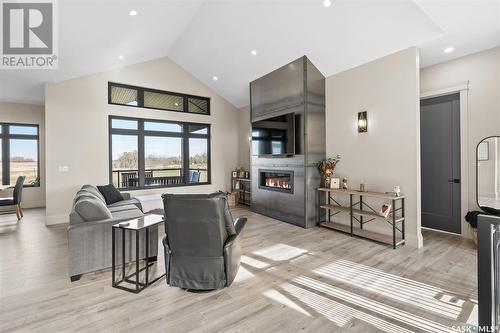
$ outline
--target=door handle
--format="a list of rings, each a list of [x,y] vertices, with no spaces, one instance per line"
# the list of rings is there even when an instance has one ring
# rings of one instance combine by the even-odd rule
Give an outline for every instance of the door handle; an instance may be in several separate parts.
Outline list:
[[[451,183],[460,183],[460,179],[456,178],[454,179],[448,179],[448,182]]]

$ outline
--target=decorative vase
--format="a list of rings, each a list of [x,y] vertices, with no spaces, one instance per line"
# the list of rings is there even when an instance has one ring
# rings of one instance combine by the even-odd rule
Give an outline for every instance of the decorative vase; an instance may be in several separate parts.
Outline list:
[[[324,187],[326,188],[330,188],[331,186],[331,177],[325,176],[324,181]]]

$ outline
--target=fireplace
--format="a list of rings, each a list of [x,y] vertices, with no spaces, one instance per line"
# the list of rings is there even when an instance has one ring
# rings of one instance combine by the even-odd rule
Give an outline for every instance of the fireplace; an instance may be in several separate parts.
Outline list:
[[[293,194],[293,171],[269,170],[263,170],[259,169],[259,188],[267,190],[284,192]]]

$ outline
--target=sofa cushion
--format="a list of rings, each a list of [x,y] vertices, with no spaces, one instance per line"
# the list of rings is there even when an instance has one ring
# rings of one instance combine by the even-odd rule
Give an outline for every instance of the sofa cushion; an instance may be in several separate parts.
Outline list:
[[[95,199],[105,202],[102,200],[97,196],[93,193],[85,190],[79,190],[76,194],[74,200],[75,204],[78,200],[85,198],[90,199]]]
[[[114,224],[132,219],[138,218],[144,216],[144,215],[141,210],[140,210],[136,208],[134,209],[126,210],[113,212],[112,214],[113,220],[113,224]]]
[[[97,198],[81,197],[75,203],[75,211],[86,221],[90,221],[103,220],[112,218],[112,214],[103,202]]]
[[[116,187],[112,184],[107,184],[109,185],[97,186],[97,187],[99,191],[105,199],[106,205],[110,205],[117,202],[125,200],[121,194]]]
[[[140,201],[136,198],[129,198],[131,199],[126,199],[112,204],[108,206],[109,208],[114,207],[129,205],[134,205],[139,209],[142,211],[142,205]]]
[[[108,206],[109,211],[113,214],[116,212],[130,210],[138,210],[138,208],[136,205],[130,204],[126,204],[124,205],[112,206]]]
[[[105,202],[105,200],[103,196],[100,192],[96,186],[87,184],[85,185],[83,185],[80,191],[85,191],[90,193],[94,195],[98,198],[104,202]]]

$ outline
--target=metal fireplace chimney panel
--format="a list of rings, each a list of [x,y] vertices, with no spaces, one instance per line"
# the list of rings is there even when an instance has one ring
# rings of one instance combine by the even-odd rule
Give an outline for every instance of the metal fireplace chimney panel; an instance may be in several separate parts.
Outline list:
[[[316,225],[318,219],[316,205],[317,199],[315,190],[320,184],[320,176],[316,166],[317,162],[325,158],[326,145],[325,120],[325,78],[317,68],[304,56],[250,83],[250,95],[251,118],[252,122],[287,114],[293,112],[296,116],[296,132],[295,136],[296,154],[290,157],[271,157],[251,156],[252,193],[251,202],[252,211],[306,228]],[[260,175],[259,170],[291,171],[293,175],[293,192],[271,190],[259,185]]]

